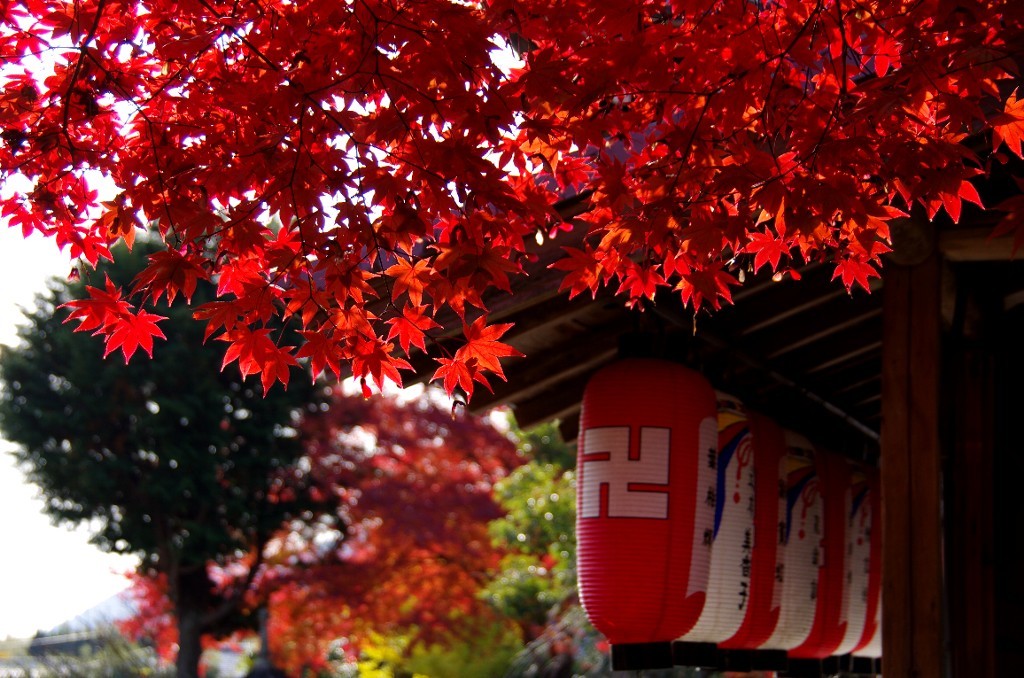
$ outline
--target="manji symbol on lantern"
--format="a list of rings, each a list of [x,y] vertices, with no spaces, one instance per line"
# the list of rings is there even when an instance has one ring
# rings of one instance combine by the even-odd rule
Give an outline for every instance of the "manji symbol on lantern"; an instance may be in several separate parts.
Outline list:
[[[703,376],[676,363],[649,359],[626,359],[603,369],[592,377],[583,396],[578,461],[578,575],[581,600],[593,625],[607,637],[612,647],[613,669],[666,668],[672,666],[671,641],[689,631],[697,621],[704,606],[714,522],[716,478],[707,458],[717,455],[716,394]]]

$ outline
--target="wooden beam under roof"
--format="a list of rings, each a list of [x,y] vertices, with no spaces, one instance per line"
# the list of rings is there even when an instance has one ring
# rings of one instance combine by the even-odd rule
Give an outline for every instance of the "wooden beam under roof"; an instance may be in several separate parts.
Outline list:
[[[987,226],[961,229],[941,229],[938,238],[938,247],[948,261],[958,262],[1009,261],[1014,258],[1014,238],[1007,236],[991,238],[993,228]]]

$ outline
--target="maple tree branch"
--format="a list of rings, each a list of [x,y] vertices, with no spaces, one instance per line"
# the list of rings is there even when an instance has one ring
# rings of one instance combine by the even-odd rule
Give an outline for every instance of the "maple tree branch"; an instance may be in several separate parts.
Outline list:
[[[70,154],[73,158],[77,149],[70,136],[70,110],[72,94],[76,88],[76,83],[81,72],[84,60],[88,51],[88,45],[94,38],[99,27],[104,9],[108,0],[98,0],[96,15],[90,28],[78,48],[79,54],[69,80],[68,88],[64,95],[62,115],[62,130],[68,145]]]
[[[836,0],[836,8],[838,16],[838,27],[842,44],[840,58],[842,68],[840,78],[840,100],[844,99],[847,95],[847,54],[850,49],[845,28],[845,20],[841,0]],[[832,58],[833,70],[835,66],[835,60]]]
[[[265,535],[257,534],[255,540],[252,551],[254,553],[253,562],[248,569],[244,579],[241,583],[234,586],[231,594],[225,598],[219,605],[205,613],[200,619],[201,628],[211,628],[235,611],[250,588],[263,563],[264,558],[263,553],[268,540]]]

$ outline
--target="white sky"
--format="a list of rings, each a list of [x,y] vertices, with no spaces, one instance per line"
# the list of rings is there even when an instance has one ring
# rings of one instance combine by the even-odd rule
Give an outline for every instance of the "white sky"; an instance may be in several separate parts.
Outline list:
[[[39,630],[49,630],[124,589],[127,583],[121,573],[132,570],[136,562],[133,558],[106,554],[88,543],[88,534],[83,528],[75,531],[53,525],[41,511],[42,505],[34,486],[28,485],[9,452],[11,445],[0,439],[0,596],[0,637],[29,637]],[[19,230],[0,225],[0,344],[16,343],[15,327],[20,323],[20,307],[30,307],[36,293],[45,289],[45,281],[54,276],[66,277],[72,268],[67,256],[62,256],[52,241],[37,237],[24,241]]]

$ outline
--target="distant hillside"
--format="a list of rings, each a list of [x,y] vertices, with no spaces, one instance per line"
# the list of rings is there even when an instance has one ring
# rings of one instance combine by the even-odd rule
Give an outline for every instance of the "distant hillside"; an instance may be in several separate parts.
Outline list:
[[[129,618],[137,614],[137,609],[128,589],[111,597],[88,609],[75,617],[56,626],[47,634],[70,633],[93,630],[100,627],[104,627]]]

